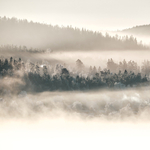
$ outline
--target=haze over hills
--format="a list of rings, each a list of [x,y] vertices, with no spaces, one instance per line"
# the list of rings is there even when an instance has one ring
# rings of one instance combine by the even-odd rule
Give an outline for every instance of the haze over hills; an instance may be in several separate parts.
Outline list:
[[[131,49],[133,50],[144,49],[148,49],[148,47],[143,46],[140,42],[140,45],[135,38],[131,36],[131,37],[126,36],[122,37],[116,36],[110,36],[109,34],[103,35],[99,32],[95,32],[84,29],[80,30],[79,28],[72,28],[71,26],[65,27],[54,26],[35,22],[29,22],[26,20],[19,20],[15,18],[10,18],[2,17],[4,18],[0,18],[0,45],[8,45],[27,46],[29,49],[30,47],[42,49],[61,50],[127,50]]]

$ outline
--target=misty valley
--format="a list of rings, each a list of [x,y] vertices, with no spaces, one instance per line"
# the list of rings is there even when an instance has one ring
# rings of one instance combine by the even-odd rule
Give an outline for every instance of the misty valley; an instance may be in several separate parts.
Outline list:
[[[100,32],[95,32],[84,29],[72,28],[71,26],[65,27],[54,26],[25,20],[4,17],[0,19],[0,76],[0,118],[34,118],[33,121],[38,116],[59,118],[64,117],[69,119],[69,117],[87,120],[94,119],[103,120],[122,120],[131,118],[149,120],[148,114],[150,106],[150,101],[148,92],[150,83],[150,71],[149,46],[141,42],[130,34],[124,35],[126,30],[118,33],[105,33],[105,35]],[[136,30],[141,29],[141,27],[136,27]]]
[[[67,0],[0,0],[0,150],[145,150],[150,148],[149,144],[150,130],[150,25],[149,20],[150,8],[150,0],[144,0],[140,1],[132,0]]]
[[[116,120],[132,120],[133,118],[137,120],[148,120],[150,116],[148,116],[150,104],[149,89],[150,60],[140,60],[133,60],[127,61],[128,54],[133,52],[127,51],[123,57],[127,59],[120,60],[115,56],[116,52],[108,54],[106,51],[107,56],[103,60],[99,58],[94,62],[96,66],[91,66],[92,62],[92,57],[96,58],[96,54],[103,58],[104,52],[96,52],[98,51],[88,53],[78,52],[46,52],[17,52],[11,48],[11,52],[5,51],[0,58],[0,92],[1,96],[0,101],[0,107],[1,109],[0,114],[1,118],[17,118],[37,118],[40,116],[51,118],[59,117],[76,118],[86,120],[96,119],[101,120],[107,120],[111,121]],[[110,58],[114,54],[114,59]]]

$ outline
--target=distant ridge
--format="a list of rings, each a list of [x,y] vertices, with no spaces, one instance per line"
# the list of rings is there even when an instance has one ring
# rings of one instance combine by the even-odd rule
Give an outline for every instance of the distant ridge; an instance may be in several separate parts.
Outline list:
[[[79,28],[72,28],[71,26],[65,27],[54,26],[30,21],[30,22],[24,19],[25,20],[20,20],[16,18],[7,18],[5,17],[1,18],[0,16],[0,45],[7,45],[7,44],[11,45],[24,46],[41,49],[62,50],[130,50],[149,49],[141,43],[139,44],[135,38],[131,36],[131,37],[126,36],[119,38],[121,37],[115,36],[111,37],[110,35],[106,33],[105,37],[99,32],[95,32],[84,29],[80,30]]]
[[[146,25],[141,25],[126,29],[122,30],[122,32],[129,33],[136,35],[146,36],[150,36],[150,24]]]

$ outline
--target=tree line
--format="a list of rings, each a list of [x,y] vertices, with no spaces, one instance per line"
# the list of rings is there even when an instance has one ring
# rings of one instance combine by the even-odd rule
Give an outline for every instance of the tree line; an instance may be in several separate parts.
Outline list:
[[[140,86],[144,84],[148,84],[149,83],[148,79],[148,75],[145,74],[148,73],[144,70],[141,70],[144,72],[137,72],[133,70],[131,71],[128,70],[128,64],[127,62],[127,67],[123,72],[120,70],[116,73],[109,70],[113,68],[106,68],[102,71],[100,67],[98,69],[95,67],[90,67],[87,71],[81,60],[78,59],[76,62],[76,68],[73,69],[75,70],[69,70],[66,65],[66,67],[58,64],[56,66],[44,65],[37,63],[27,62],[23,62],[20,57],[18,60],[14,59],[12,57],[8,60],[7,58],[0,59],[0,77],[2,80],[7,77],[14,78],[20,78],[25,84],[20,88],[23,90],[28,91],[40,92],[44,91],[65,90],[88,90],[102,88],[112,88],[116,87],[120,88],[124,88],[128,86],[132,87],[135,86]],[[146,68],[145,64],[143,64],[144,66],[142,67]],[[108,60],[109,65],[110,65],[110,60]]]
[[[45,49],[47,50],[35,48],[27,48],[26,46],[22,46],[12,45],[6,44],[8,45],[1,45],[0,48],[0,52],[22,52],[37,53],[51,53],[52,52],[51,49]]]

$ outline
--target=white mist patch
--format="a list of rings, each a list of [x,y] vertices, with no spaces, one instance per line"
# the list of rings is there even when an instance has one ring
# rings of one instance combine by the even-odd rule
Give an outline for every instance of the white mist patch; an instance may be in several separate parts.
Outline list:
[[[147,149],[149,146],[149,139],[150,133],[149,124],[142,123],[136,124],[127,122],[125,123],[113,123],[105,121],[99,121],[95,120],[91,121],[86,121],[75,119],[68,120],[64,119],[54,119],[50,120],[42,117],[39,121],[11,120],[3,121],[3,124],[0,125],[0,139],[1,143],[0,145],[0,149],[11,150],[15,149],[16,150],[27,150],[25,149],[32,150],[34,149],[39,150],[43,149],[46,150],[53,149],[58,150],[63,149],[70,150],[80,150],[87,149],[85,150],[97,149],[95,150],[103,149],[108,150],[112,149],[121,150],[119,149],[125,150],[129,149],[130,150],[137,149],[135,150]]]

